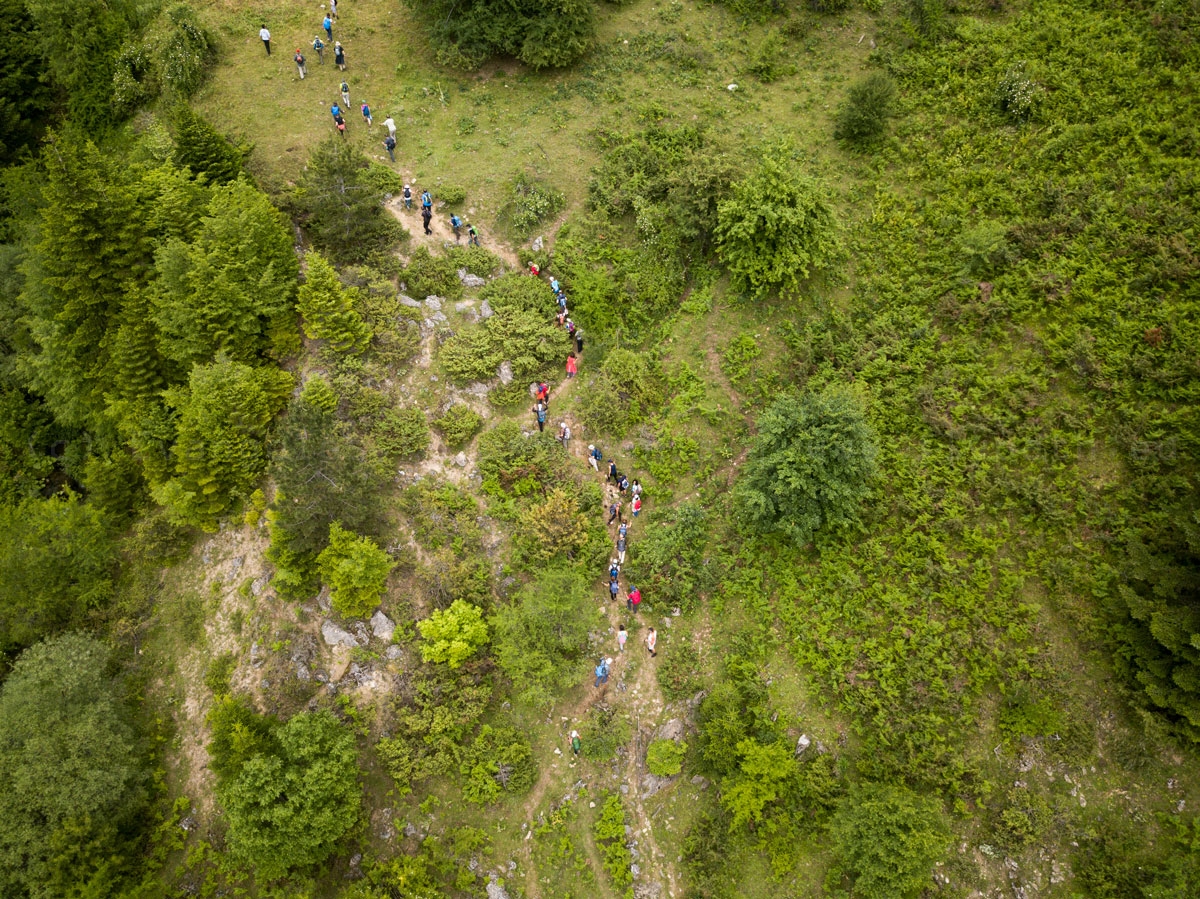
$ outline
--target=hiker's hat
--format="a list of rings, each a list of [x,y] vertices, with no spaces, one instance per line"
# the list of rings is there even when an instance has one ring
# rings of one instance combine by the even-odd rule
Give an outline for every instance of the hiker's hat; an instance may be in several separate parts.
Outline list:
[[[595,448],[595,446],[591,444],[589,444],[588,449],[590,450],[594,450]]]

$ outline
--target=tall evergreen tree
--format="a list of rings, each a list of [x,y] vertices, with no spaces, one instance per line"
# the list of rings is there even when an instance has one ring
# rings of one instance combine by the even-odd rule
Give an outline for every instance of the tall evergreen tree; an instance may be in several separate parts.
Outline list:
[[[32,148],[52,107],[53,93],[49,85],[39,77],[47,63],[40,51],[41,46],[23,0],[0,0],[0,45],[10,50],[0,55],[0,166],[12,163],[23,150]]]
[[[197,176],[204,175],[211,183],[225,183],[235,180],[242,171],[243,162],[249,150],[247,146],[235,143],[216,129],[212,124],[186,104],[178,104],[171,116],[177,150],[177,159],[180,164],[187,167]]]
[[[335,137],[313,149],[295,198],[307,216],[306,225],[316,243],[332,252],[339,259],[355,260],[363,258],[373,249],[377,249],[405,234],[402,228],[387,214],[382,205],[382,191],[365,177],[370,162],[348,143]]]
[[[338,352],[362,352],[371,336],[370,329],[354,306],[354,291],[343,288],[332,265],[319,253],[312,251],[306,255],[306,278],[298,293],[298,306],[304,321],[305,332],[310,338],[326,340]]]

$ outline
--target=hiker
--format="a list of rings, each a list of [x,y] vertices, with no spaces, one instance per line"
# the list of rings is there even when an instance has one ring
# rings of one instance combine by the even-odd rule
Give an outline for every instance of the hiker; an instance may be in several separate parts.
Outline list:
[[[609,568],[610,581],[619,579],[620,569],[620,565],[617,559],[610,559],[610,570]]]
[[[559,434],[556,438],[562,445],[564,449],[568,449],[568,442],[571,436],[571,432],[570,429],[564,421],[560,426]]]
[[[265,23],[261,25],[259,35],[264,45],[267,57],[271,55],[270,41],[271,37],[269,30],[266,28]]]
[[[344,72],[346,69],[346,62],[344,49],[339,41],[334,43],[334,54],[335,62],[338,66],[340,70]]]
[[[340,135],[345,139],[346,129],[345,118],[339,115],[335,120],[336,127]]]
[[[638,496],[633,498],[632,505],[632,510],[633,516],[635,519],[638,515],[642,506],[642,502],[640,496]]]
[[[639,481],[635,478],[632,483],[631,492],[633,497],[640,497],[642,491],[642,487]]]
[[[619,516],[622,504],[619,500],[610,505],[610,517],[607,523],[610,526]]]
[[[428,208],[422,208],[422,215],[424,230],[424,234],[431,235],[432,231],[430,225],[432,217],[432,211]]]
[[[423,191],[421,196],[422,208],[432,210],[432,198],[431,193],[427,190]]]
[[[575,324],[571,318],[567,318],[566,323],[566,327],[569,339],[573,342],[575,334],[577,329]]]
[[[394,152],[396,145],[396,141],[394,137],[389,134],[384,139],[383,143],[392,163],[396,162]]]
[[[594,445],[590,444],[588,448],[588,457],[590,465],[598,474],[599,468],[599,461],[603,458],[600,450]]]
[[[626,642],[627,641],[628,633],[624,625],[622,623],[618,628],[617,635],[618,649],[620,653],[623,653]]]
[[[540,269],[536,262],[530,261],[528,270],[530,274],[536,277],[540,275]]]
[[[567,312],[565,308],[562,308],[555,318],[559,327],[564,327],[567,316]]]
[[[361,113],[368,126],[373,126],[373,121],[371,111],[368,104],[365,101],[361,106]]]
[[[403,201],[406,209],[411,209],[412,203],[412,191],[410,185],[405,184],[403,190]],[[395,134],[394,129],[389,129],[389,137],[394,141]]]
[[[340,88],[341,95],[346,108],[350,108],[349,89],[349,85],[344,79],[341,83]]]
[[[452,214],[450,218],[450,222],[454,236],[455,236],[456,243],[460,242],[462,221],[456,214]]]
[[[557,294],[559,291],[559,283],[557,279],[552,276],[550,280],[550,285],[553,292]]]
[[[628,593],[627,606],[630,611],[636,612],[642,599],[641,592],[636,586],[632,586]]]
[[[584,347],[584,340],[581,329],[577,329],[575,334],[576,350],[577,354],[581,354]]]
[[[619,581],[614,579],[610,581],[609,587],[610,597],[610,601],[616,601],[619,593]]]
[[[318,56],[319,64],[323,66],[323,51],[325,47],[324,42],[320,40],[319,36],[314,36],[312,44],[313,49]]]
[[[335,123],[338,118],[342,112],[341,107],[335,102],[331,105],[330,110],[331,114],[335,121]]]
[[[618,533],[618,537],[627,537],[628,529],[628,522],[623,519],[619,522]]]
[[[657,636],[655,628],[650,628],[646,637],[646,645],[651,657],[656,657],[656,648]]]
[[[566,375],[568,379],[574,378],[577,371],[577,366],[576,357],[574,352],[570,352],[566,361]]]
[[[394,137],[396,133],[396,125],[390,113],[389,113],[383,122],[384,127],[388,129],[389,134]]]
[[[623,535],[619,535],[616,543],[616,547],[620,563],[624,564],[627,545],[627,538]]]
[[[626,491],[628,489],[629,483],[628,479],[623,475],[619,479],[617,485],[619,492],[623,495]]]
[[[549,396],[549,390],[547,382],[540,382],[536,384],[535,393],[535,400],[544,403],[548,406]]]
[[[329,14],[331,18],[335,20],[339,18],[337,10],[337,0],[330,0],[330,10]]]
[[[322,23],[323,27],[327,34],[327,39],[332,41],[332,25],[333,23],[331,17],[327,14],[324,18]]]
[[[305,58],[302,53],[300,48],[295,49],[294,61],[298,70],[300,79],[303,80],[306,75],[306,71]]]
[[[546,418],[546,407],[544,403],[538,401],[531,411],[535,414],[539,430],[539,433],[544,432],[544,426]]]
[[[575,756],[579,756],[581,749],[581,740],[578,731],[572,729],[570,736],[570,742],[572,751]]]
[[[478,232],[476,228],[473,224],[468,223],[467,227],[468,237],[468,246],[472,245],[477,247],[480,245],[479,242]]]
[[[567,311],[567,299],[565,293],[561,290],[556,293],[556,299],[559,310],[564,313]]]
[[[607,682],[610,671],[610,660],[602,657],[595,669],[595,677],[596,675],[595,687],[599,687]]]
[[[610,459],[607,480],[612,480],[615,484],[618,479],[618,470],[615,461]]]

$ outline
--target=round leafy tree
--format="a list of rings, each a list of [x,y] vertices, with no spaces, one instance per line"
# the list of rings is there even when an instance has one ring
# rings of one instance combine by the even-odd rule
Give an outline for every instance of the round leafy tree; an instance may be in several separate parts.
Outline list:
[[[355,535],[335,522],[330,525],[329,544],[317,557],[317,567],[323,581],[330,587],[332,604],[340,614],[350,617],[361,617],[369,614],[378,603],[386,587],[386,579],[396,563],[368,537]]]
[[[807,544],[821,528],[835,530],[856,521],[860,504],[869,493],[877,470],[875,437],[856,398],[844,389],[834,387],[800,397],[785,395],[778,398],[758,419],[758,433],[734,495],[743,518],[753,529],[762,533],[782,533],[799,545]]]
[[[231,850],[236,857],[254,866],[259,878],[272,881],[293,869],[319,863],[331,853],[335,845],[357,822],[360,801],[359,774],[353,733],[341,725],[329,711],[297,714],[277,731],[279,751],[256,755],[243,765],[239,776],[221,792],[228,820]]]
[[[715,230],[718,252],[737,288],[758,299],[774,294],[796,294],[805,280],[815,273],[830,266],[838,254],[834,217],[816,182],[798,170],[788,146],[784,144],[768,149],[757,171],[733,185],[730,198],[718,204],[718,222]]]
[[[868,784],[854,789],[839,807],[830,828],[835,844],[835,853],[840,870],[854,881],[854,895],[872,899],[904,899],[918,895],[930,883],[932,866],[945,852],[949,844],[950,834],[942,812],[934,800],[916,795],[903,786]]]
[[[419,622],[418,626],[423,642],[421,649],[422,657],[427,662],[445,663],[452,669],[457,668],[487,643],[489,634],[480,608],[457,598],[447,609],[435,611],[430,617]]]

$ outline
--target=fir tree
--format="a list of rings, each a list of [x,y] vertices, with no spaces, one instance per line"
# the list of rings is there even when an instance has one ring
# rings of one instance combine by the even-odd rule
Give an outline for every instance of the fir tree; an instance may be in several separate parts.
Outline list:
[[[298,306],[304,321],[305,332],[310,338],[326,340],[337,352],[356,353],[364,349],[371,336],[369,327],[354,307],[355,291],[343,289],[333,266],[314,250],[306,255],[306,278],[298,293]]]
[[[188,167],[196,176],[203,176],[213,183],[222,184],[235,180],[242,171],[243,163],[250,150],[250,146],[236,143],[221,133],[208,121],[185,104],[178,104],[172,115],[177,160],[180,165]]]

